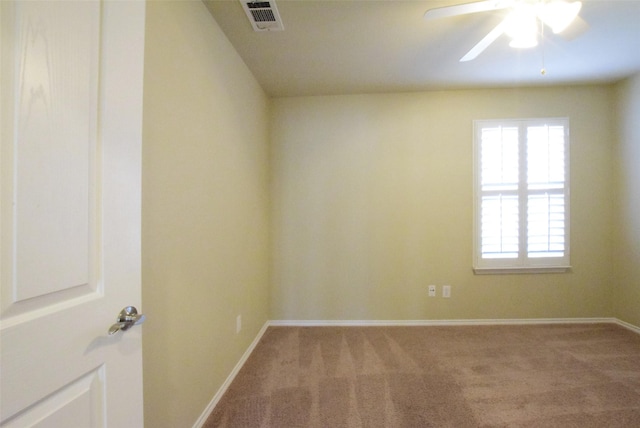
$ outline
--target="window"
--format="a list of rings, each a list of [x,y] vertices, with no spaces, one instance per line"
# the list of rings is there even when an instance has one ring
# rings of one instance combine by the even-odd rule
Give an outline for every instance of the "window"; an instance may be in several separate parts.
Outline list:
[[[474,121],[475,210],[474,231],[474,272],[479,273],[546,272],[561,272],[569,269],[569,120],[562,118],[548,119]]]

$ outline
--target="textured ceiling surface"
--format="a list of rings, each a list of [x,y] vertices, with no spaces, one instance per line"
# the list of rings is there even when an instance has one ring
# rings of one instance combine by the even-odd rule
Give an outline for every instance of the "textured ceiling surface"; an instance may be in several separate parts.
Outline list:
[[[422,19],[425,11],[432,8],[465,3],[465,1],[367,0],[275,0],[284,25],[284,31],[254,32],[238,0],[204,0],[211,14],[267,93],[273,96],[317,95],[451,89],[460,88],[524,86],[613,82],[640,71],[640,0],[584,0],[579,19],[561,36],[546,30],[542,41],[537,47],[518,50],[508,46],[509,40],[506,35],[501,36],[475,60],[467,62],[458,61],[504,18],[504,11],[493,11],[428,21]]]

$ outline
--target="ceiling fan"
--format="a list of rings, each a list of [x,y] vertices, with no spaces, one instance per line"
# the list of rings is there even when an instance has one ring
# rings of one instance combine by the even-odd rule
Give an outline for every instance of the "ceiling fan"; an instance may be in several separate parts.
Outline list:
[[[507,34],[511,38],[510,47],[523,48],[537,46],[538,32],[546,25],[556,34],[565,30],[577,16],[583,4],[579,1],[547,0],[487,0],[451,6],[435,8],[426,11],[423,17],[427,20],[432,20],[449,17],[504,9],[507,13],[504,19],[465,55],[459,60],[462,62],[469,61],[474,59],[503,34]]]

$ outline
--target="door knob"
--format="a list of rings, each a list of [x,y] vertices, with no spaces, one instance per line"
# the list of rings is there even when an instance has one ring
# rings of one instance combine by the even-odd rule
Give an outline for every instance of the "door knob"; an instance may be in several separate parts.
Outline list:
[[[125,331],[135,325],[143,323],[146,318],[144,314],[138,314],[137,309],[133,306],[127,306],[120,312],[117,318],[117,322],[110,327],[108,332],[109,336],[114,334],[121,330]]]

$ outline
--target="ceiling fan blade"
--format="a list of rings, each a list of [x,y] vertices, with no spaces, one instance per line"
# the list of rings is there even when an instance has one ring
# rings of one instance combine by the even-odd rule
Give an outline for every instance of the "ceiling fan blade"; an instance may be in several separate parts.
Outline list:
[[[511,6],[513,2],[512,0],[487,0],[485,1],[481,1],[451,6],[440,7],[427,10],[424,15],[424,20],[431,20],[454,16],[469,14],[487,11],[502,9]]]
[[[460,62],[464,62],[469,61],[474,59],[494,42],[498,37],[504,33],[506,25],[504,20],[499,24],[490,32],[478,43],[464,56],[460,60]]]

